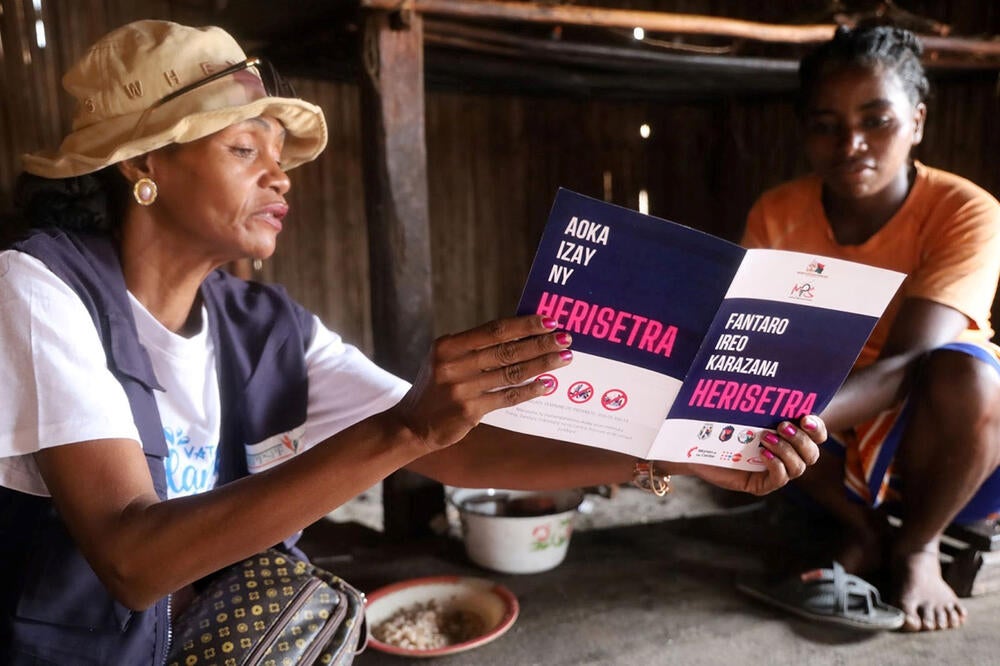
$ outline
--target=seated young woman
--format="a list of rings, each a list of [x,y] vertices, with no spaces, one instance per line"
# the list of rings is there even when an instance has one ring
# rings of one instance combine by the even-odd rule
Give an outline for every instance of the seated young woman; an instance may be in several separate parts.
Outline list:
[[[800,108],[805,152],[813,173],[765,192],[752,208],[742,242],[745,246],[779,248],[845,259],[903,272],[909,275],[876,327],[849,378],[822,415],[831,431],[822,460],[795,483],[844,522],[847,538],[837,557],[848,572],[864,575],[887,571],[891,583],[890,600],[905,612],[905,629],[915,631],[958,627],[966,620],[967,610],[941,576],[939,540],[948,524],[996,518],[1000,503],[1000,351],[992,342],[990,315],[1000,273],[1000,206],[994,197],[968,180],[913,160],[911,153],[923,138],[928,81],[920,61],[921,46],[912,32],[884,26],[837,30],[834,38],[803,59],[800,66]],[[897,511],[903,525],[896,532],[887,525],[887,511]]]

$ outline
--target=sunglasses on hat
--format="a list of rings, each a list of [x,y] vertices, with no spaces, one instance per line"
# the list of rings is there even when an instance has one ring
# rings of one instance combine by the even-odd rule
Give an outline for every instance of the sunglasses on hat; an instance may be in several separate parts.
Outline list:
[[[292,84],[283,78],[277,71],[270,62],[263,58],[254,56],[209,74],[201,79],[180,88],[166,95],[155,102],[144,111],[138,120],[132,134],[133,139],[138,134],[148,115],[157,108],[177,98],[212,82],[233,74],[253,68],[257,71],[263,85],[266,95],[274,97],[297,97]]]

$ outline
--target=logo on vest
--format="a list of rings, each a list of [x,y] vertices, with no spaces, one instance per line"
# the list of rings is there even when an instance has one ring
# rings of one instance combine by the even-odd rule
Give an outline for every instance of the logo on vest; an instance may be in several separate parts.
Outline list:
[[[304,424],[287,432],[274,435],[265,439],[258,443],[246,445],[247,466],[250,473],[261,472],[289,459],[302,450],[305,428]]]

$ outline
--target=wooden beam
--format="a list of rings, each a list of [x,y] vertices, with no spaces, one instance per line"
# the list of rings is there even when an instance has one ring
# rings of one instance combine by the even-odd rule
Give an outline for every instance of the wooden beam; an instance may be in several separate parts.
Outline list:
[[[826,41],[832,37],[838,24],[823,24],[784,25],[713,16],[564,5],[556,5],[528,2],[448,0],[361,0],[362,7],[390,10],[413,11],[422,14],[472,19],[497,20],[619,28],[642,27],[647,33],[671,33],[728,37],[752,41],[797,44],[812,44]],[[1000,56],[1000,40],[928,35],[919,35],[926,50],[966,54],[977,56]]]
[[[412,16],[406,24],[399,24],[388,12],[375,12],[365,17],[362,53],[363,69],[361,87],[363,149],[366,211],[368,224],[374,355],[380,366],[412,381],[431,346],[433,334],[433,310],[425,129],[422,17]],[[395,539],[430,534],[430,519],[444,511],[443,487],[411,472],[399,471],[383,482],[383,504],[386,534]]]
[[[609,69],[647,67],[651,70],[673,68],[678,71],[721,70],[739,71],[742,75],[774,72],[795,77],[798,67],[798,60],[756,57],[752,56],[708,55],[670,52],[530,37],[450,22],[444,23],[429,19],[425,23],[425,44],[451,47],[465,51],[492,53],[515,59],[541,59]]]
[[[561,39],[555,40],[542,35],[527,35],[520,31],[489,28],[471,23],[427,17],[424,22],[428,85],[436,86],[449,79],[465,89],[489,89],[492,82],[516,91],[519,84],[527,91],[546,90],[550,92],[622,96],[645,97],[652,95],[703,94],[790,91],[797,89],[798,59],[718,54],[680,53],[632,46],[598,44]],[[988,74],[1000,68],[1000,60],[937,54],[925,62],[928,72],[935,77],[961,71],[971,73],[979,69]],[[460,59],[453,55],[462,52]]]
[[[605,27],[628,28],[641,27],[649,33],[662,32],[736,37],[742,39],[791,43],[812,43],[828,40],[837,26],[830,24],[791,26],[699,15],[565,5],[556,5],[533,2],[508,2],[504,1],[470,2],[466,0],[361,0],[362,7],[390,10],[412,10],[419,13],[464,18],[519,21],[550,24],[554,23]]]

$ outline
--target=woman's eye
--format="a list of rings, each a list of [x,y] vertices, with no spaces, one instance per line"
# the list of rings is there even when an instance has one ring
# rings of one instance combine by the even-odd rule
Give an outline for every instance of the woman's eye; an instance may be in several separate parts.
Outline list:
[[[877,129],[886,127],[890,125],[892,121],[891,117],[883,116],[866,118],[863,123],[864,127],[868,129]]]
[[[238,157],[251,157],[255,152],[254,148],[245,146],[233,145],[235,146],[230,146],[230,150]]]
[[[808,125],[808,131],[813,134],[827,136],[836,134],[838,130],[837,124],[832,122],[813,120]]]

